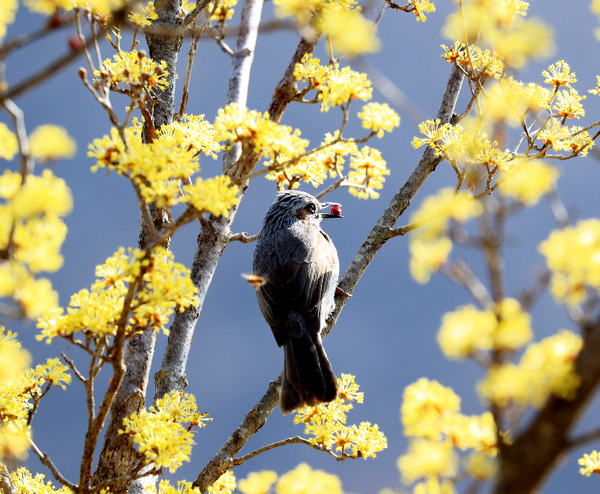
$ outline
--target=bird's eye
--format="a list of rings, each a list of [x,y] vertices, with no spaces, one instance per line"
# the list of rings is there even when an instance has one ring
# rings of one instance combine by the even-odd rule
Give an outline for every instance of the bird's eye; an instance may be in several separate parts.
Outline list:
[[[307,207],[307,209],[310,214],[314,214],[317,210],[316,206],[312,203],[310,203]]]

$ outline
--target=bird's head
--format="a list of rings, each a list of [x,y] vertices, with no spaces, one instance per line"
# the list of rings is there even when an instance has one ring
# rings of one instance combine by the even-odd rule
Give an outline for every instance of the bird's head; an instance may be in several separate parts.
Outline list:
[[[303,191],[293,190],[280,192],[279,191],[276,199],[267,212],[265,216],[265,225],[279,226],[284,227],[299,219],[299,220],[317,224],[323,219],[330,218],[342,218],[341,211],[341,205],[337,203],[326,202],[322,203],[312,195]],[[329,213],[319,213],[326,208],[331,208]]]

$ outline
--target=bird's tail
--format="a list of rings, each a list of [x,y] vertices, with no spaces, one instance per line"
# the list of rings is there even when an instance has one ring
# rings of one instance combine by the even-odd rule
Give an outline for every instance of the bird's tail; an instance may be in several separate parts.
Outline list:
[[[304,331],[299,337],[291,336],[284,346],[284,375],[280,401],[280,407],[283,414],[287,414],[306,405],[313,406],[317,404],[334,400],[337,394],[337,381],[318,334],[312,335]]]

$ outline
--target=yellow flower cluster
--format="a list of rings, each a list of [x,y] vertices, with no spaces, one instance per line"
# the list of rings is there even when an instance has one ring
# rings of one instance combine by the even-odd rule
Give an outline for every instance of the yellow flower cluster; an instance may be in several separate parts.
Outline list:
[[[187,185],[183,188],[191,194],[190,199],[180,194],[179,180],[188,181],[193,174],[199,170],[198,155],[202,153],[215,157],[217,152],[221,149],[216,129],[203,120],[203,116],[193,117],[185,116],[182,121],[163,126],[152,143],[146,144],[141,141],[142,124],[136,119],[126,131],[127,147],[116,128],[111,129],[111,134],[100,139],[95,139],[89,147],[88,156],[96,158],[97,164],[91,169],[96,170],[101,167],[108,167],[129,178],[147,203],[155,201],[159,207],[170,207],[188,200],[204,207],[199,211],[209,211],[218,214],[226,214],[231,205],[237,202],[237,187],[229,184],[229,180],[224,177],[199,182],[195,185]],[[207,200],[203,200],[198,194],[207,194]]]
[[[232,494],[236,487],[236,478],[232,471],[229,470],[219,477],[216,482],[209,487],[208,492],[211,494]]]
[[[215,129],[220,132],[220,136],[223,141],[227,141],[231,144],[238,143],[247,145],[257,153],[275,159],[280,155],[284,155],[289,159],[293,159],[302,155],[308,145],[308,141],[300,137],[300,130],[291,130],[291,127],[280,125],[270,120],[268,113],[262,114],[254,110],[250,111],[241,107],[235,103],[231,103],[218,111],[218,115],[215,121]]]
[[[60,9],[71,10],[74,8],[89,9],[95,14],[100,14],[104,16],[110,15],[112,12],[120,10],[125,6],[126,0],[24,0],[24,5],[34,12],[50,16]]]
[[[361,185],[361,187],[350,187],[350,193],[362,199],[373,198],[379,198],[379,193],[375,191],[382,189],[385,178],[390,172],[381,156],[381,152],[368,146],[364,146],[358,153],[350,156],[350,168],[353,170],[348,174],[348,178],[351,183]]]
[[[276,169],[267,175],[267,179],[276,181],[279,189],[289,188],[290,184],[294,188],[299,185],[300,179],[317,187],[323,183],[328,175],[335,177],[342,171],[346,156],[358,154],[358,148],[354,141],[344,141],[339,139],[339,132],[337,131],[333,134],[327,133],[324,140],[316,151],[308,152],[290,165],[285,165],[288,160],[287,156],[282,156],[278,159],[283,169]],[[273,167],[273,160],[265,162],[265,166]]]
[[[376,27],[374,23],[361,14],[360,9],[356,8],[352,9],[343,8],[338,5],[333,6],[333,2],[328,2],[319,15],[316,23],[316,28],[327,36],[331,41],[333,49],[338,53],[342,53],[348,56],[352,57],[363,54],[375,52],[379,50],[381,43],[374,33]]]
[[[436,9],[434,4],[429,0],[412,0],[408,3],[411,3],[414,9],[414,14],[415,12],[417,22],[422,21],[420,22],[424,22],[428,18],[423,14],[431,12],[435,12]]]
[[[151,252],[129,249],[127,254],[122,247],[102,265],[96,267],[96,282],[92,285],[91,290],[84,289],[73,295],[66,313],[62,309],[57,309],[39,319],[38,326],[42,330],[38,338],[50,343],[53,338],[60,336],[69,337],[76,332],[80,331],[94,340],[114,335],[123,316],[123,311],[127,309],[126,335],[131,336],[148,328],[161,329],[166,332],[166,325],[174,309],[182,310],[195,303],[195,294],[197,290],[189,277],[189,271],[182,265],[174,262],[172,253],[160,247]],[[124,303],[133,282],[138,286],[129,306],[125,308]]]
[[[41,162],[52,161],[64,158],[72,158],[75,154],[77,148],[75,140],[69,136],[66,130],[62,127],[54,125],[41,125],[31,135],[29,139],[30,150],[31,156]]]
[[[410,273],[418,283],[428,283],[430,276],[445,264],[452,249],[452,241],[447,236],[448,229],[452,220],[463,224],[470,219],[478,216],[483,212],[483,207],[479,202],[473,201],[463,194],[455,195],[451,188],[444,188],[434,195],[427,197],[416,211],[410,217],[411,222],[420,226],[411,232],[409,243],[409,249],[411,254],[410,265]]]
[[[276,7],[276,16],[281,17],[293,16],[298,24],[303,27],[309,24],[311,28],[326,35],[331,41],[333,48],[337,51],[349,56],[354,56],[364,53],[370,53],[379,50],[380,42],[374,33],[376,25],[363,15],[355,0],[273,0]]]
[[[456,450],[471,451],[464,461],[465,473],[483,481],[496,473],[496,467],[494,459],[497,453],[497,440],[496,427],[491,413],[486,412],[481,415],[467,416],[460,413],[460,399],[451,388],[442,386],[436,381],[423,378],[405,388],[401,410],[401,418],[404,428],[404,434],[410,438],[409,451],[398,459],[398,467],[405,483],[410,484],[421,478],[425,479],[426,483],[435,482],[448,483],[458,472],[460,459]],[[421,491],[427,484],[422,484]]]
[[[41,176],[28,175],[24,184],[20,174],[7,170],[0,177],[0,197],[6,201],[0,205],[0,248],[10,251],[10,258],[0,261],[0,297],[12,298],[29,318],[38,317],[48,310],[57,307],[58,295],[52,290],[50,281],[42,278],[36,279],[33,274],[43,271],[53,272],[59,269],[64,261],[59,251],[68,229],[60,217],[70,213],[72,206],[72,200],[70,192],[64,181],[54,176],[50,170],[44,170]]]
[[[477,39],[481,46],[493,50],[511,67],[522,68],[530,58],[539,58],[548,54],[553,48],[551,31],[539,18],[525,19],[529,3],[518,0],[511,1],[499,0],[468,0],[461,3],[461,8],[448,16],[443,32],[446,37],[455,40],[467,41]]]
[[[275,490],[277,494],[343,494],[342,485],[338,477],[320,470],[314,470],[307,464],[301,463],[293,470],[281,476],[278,482]]]
[[[581,220],[575,226],[553,231],[547,240],[543,241],[539,247],[540,252],[546,257],[548,267],[552,273],[551,292],[558,301],[573,306],[584,301],[588,297],[587,288],[600,292],[600,219],[593,218],[588,220]]]
[[[503,350],[515,350],[525,345],[532,339],[533,335],[530,325],[530,318],[527,312],[523,311],[518,301],[508,298],[501,301],[495,309],[481,311],[471,305],[460,307],[455,311],[447,313],[442,317],[442,323],[437,338],[442,351],[448,358],[461,360],[473,355],[476,351]]]
[[[233,18],[234,12],[234,8],[237,4],[237,0],[222,0],[218,2],[210,1],[207,7],[207,12],[212,12],[215,8],[216,3],[216,9],[210,19],[219,22],[224,22]]]
[[[128,12],[128,19],[133,23],[139,27],[143,28],[151,25],[153,21],[157,19],[158,15],[154,6],[154,2],[149,2],[145,7],[141,1],[138,5]]]
[[[396,112],[390,108],[387,103],[383,104],[371,102],[363,106],[362,111],[357,115],[362,121],[362,126],[377,134],[379,138],[383,137],[384,131],[391,132],[396,127],[400,126],[400,118]]]
[[[11,161],[18,150],[18,142],[16,136],[10,130],[6,124],[0,122],[0,158]]]
[[[18,5],[19,5],[17,0],[0,0],[0,41],[5,35],[7,26],[13,23],[15,18],[15,15],[18,9]],[[2,140],[0,137],[0,143]],[[0,157],[2,154],[0,151]]]
[[[55,358],[47,360],[46,364],[39,365],[32,369],[27,368],[30,361],[29,354],[20,348],[20,343],[15,339],[16,335],[0,326],[0,354],[3,364],[2,375],[0,379],[0,441],[0,461],[6,456],[11,456],[21,459],[25,458],[29,449],[28,436],[30,432],[28,424],[34,405],[38,403],[45,394],[46,389],[41,390],[45,383],[48,388],[55,385],[65,390],[65,385],[70,383],[71,377],[66,366]]]
[[[205,421],[210,420],[206,414],[197,411],[195,398],[189,394],[172,391],[157,401],[156,405],[151,407],[149,411],[144,410],[138,414],[134,414],[124,420],[124,430],[119,430],[119,434],[128,434],[132,437],[140,452],[145,455],[147,464],[153,463],[160,468],[168,468],[172,473],[185,461],[189,461],[192,445],[194,444],[192,427],[196,426],[205,427]]]
[[[478,79],[483,76],[499,79],[504,76],[505,68],[504,62],[497,53],[488,49],[484,50],[476,45],[469,45],[468,47],[462,42],[457,41],[449,47],[443,44],[441,46],[444,51],[441,57],[449,63],[457,63],[465,70],[471,79]]]
[[[119,52],[111,59],[105,59],[101,69],[94,71],[95,80],[107,79],[113,86],[117,87],[121,84],[124,86],[130,86],[137,85],[147,89],[154,87],[165,89],[169,84],[167,80],[168,72],[165,70],[166,64],[165,60],[158,63],[147,57],[144,53],[137,50],[129,52]]]
[[[10,473],[10,481],[15,490],[15,494],[28,494],[32,493],[41,494],[71,494],[71,490],[64,486],[59,489],[55,488],[51,481],[44,482],[45,475],[38,473],[33,477],[31,473],[24,466]]]
[[[559,172],[557,168],[543,161],[529,161],[516,166],[511,172],[501,173],[501,178],[504,179],[498,190],[501,196],[509,197],[528,206],[533,206],[538,203],[541,197],[545,194],[555,189],[557,181],[559,176]]]
[[[177,487],[170,484],[169,480],[165,479],[162,479],[159,484],[158,493],[155,488],[155,484],[152,484],[152,489],[147,488],[146,486],[145,490],[148,494],[201,494],[199,488],[193,486],[192,482],[182,481],[177,481]]]
[[[343,374],[338,379],[339,390],[337,398],[333,402],[305,408],[299,411],[294,420],[296,424],[303,423],[305,427],[305,433],[313,436],[308,440],[313,444],[328,448],[336,447],[336,451],[340,451],[343,455],[357,458],[362,457],[366,459],[370,457],[375,457],[377,452],[387,448],[387,440],[376,424],[372,425],[368,422],[363,422],[357,427],[356,425],[346,426],[346,413],[353,408],[352,400],[362,404],[363,398],[363,393],[358,391],[359,387],[355,382],[355,376]]]
[[[534,84],[529,84],[526,88],[522,82],[516,80],[511,77],[505,77],[498,82],[491,90],[487,99],[486,114],[491,122],[504,122],[513,127],[519,127],[524,120],[529,111],[548,107],[551,95],[549,91],[541,87]]]
[[[228,216],[231,208],[240,201],[237,195],[238,187],[231,184],[229,176],[219,176],[214,178],[205,180],[198,178],[194,184],[188,184],[184,185],[183,189],[188,201],[199,211],[208,212],[218,216]]]
[[[595,450],[590,454],[584,454],[583,457],[578,460],[578,463],[584,467],[580,469],[580,474],[589,477],[593,473],[600,474],[600,459],[596,450]]]
[[[313,58],[312,54],[306,54],[301,62],[296,64],[294,75],[298,81],[308,81],[307,91],[314,89],[318,91],[317,98],[321,103],[321,111],[328,111],[331,106],[338,106],[346,104],[355,99],[366,100],[370,99],[372,95],[371,83],[365,74],[354,71],[348,67],[340,69],[338,65],[330,66],[322,66],[319,59]]]
[[[507,362],[491,367],[487,376],[478,385],[478,392],[482,397],[503,407],[512,404],[524,407],[529,406],[542,407],[551,394],[566,399],[573,399],[581,380],[575,371],[574,362],[583,344],[582,338],[571,331],[561,330],[558,334],[529,345],[518,364]]]
[[[271,492],[271,487],[277,480],[278,477],[275,471],[262,471],[258,472],[251,472],[246,479],[239,480],[238,489],[244,494],[266,494]]]
[[[550,65],[547,71],[545,70],[541,73],[545,78],[544,82],[550,84],[556,88],[564,86],[571,87],[571,84],[577,81],[575,73],[571,73],[569,64],[562,59],[555,64]]]
[[[428,120],[419,124],[419,131],[427,138],[413,138],[412,146],[416,149],[426,144],[434,149],[436,156],[443,156],[452,161],[456,161],[463,155],[465,147],[465,141],[461,125],[452,125],[448,123],[442,124],[439,118],[434,121]]]

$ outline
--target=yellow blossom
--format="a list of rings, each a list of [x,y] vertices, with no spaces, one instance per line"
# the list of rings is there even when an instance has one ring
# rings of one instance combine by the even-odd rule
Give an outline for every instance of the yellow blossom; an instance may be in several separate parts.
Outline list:
[[[228,470],[217,479],[218,480],[207,489],[210,494],[232,494],[236,487],[236,478],[232,470]]]
[[[411,275],[418,283],[424,284],[429,282],[432,274],[436,272],[447,263],[451,251],[453,246],[452,242],[447,236],[429,241],[425,241],[419,238],[411,239],[409,246],[410,256],[411,254],[409,267]]]
[[[477,135],[477,138],[472,141],[466,157],[466,162],[488,167],[490,169],[495,170],[508,171],[515,163],[511,151],[507,149],[500,150],[496,141],[490,142],[485,132],[482,132]]]
[[[485,454],[478,451],[473,451],[465,458],[463,462],[465,470],[472,478],[478,481],[485,481],[490,479],[495,476],[498,470],[498,464],[497,460]]]
[[[454,446],[462,450],[471,449],[483,453],[488,456],[496,456],[497,452],[497,428],[493,417],[490,412],[484,412],[481,416],[477,415],[467,416],[459,413],[451,414],[444,418],[443,432],[447,439],[451,441]]]
[[[582,346],[582,338],[567,330],[561,330],[558,334],[544,339],[537,343],[533,343],[528,346],[518,365],[507,363],[490,368],[488,376],[478,384],[478,391],[483,397],[492,401],[500,406],[505,406],[510,403],[514,403],[523,407],[530,406],[541,408],[551,394],[566,399],[573,399],[580,382],[579,376],[575,372],[574,362]]]
[[[143,28],[151,25],[153,21],[157,19],[158,15],[154,6],[154,2],[151,1],[145,6],[141,3],[130,10],[128,14],[128,19],[139,27]]]
[[[119,52],[111,59],[104,60],[101,69],[94,71],[94,76],[97,81],[106,78],[110,84],[117,86],[121,84],[125,85],[140,84],[148,88],[157,87],[164,90],[169,84],[167,80],[168,71],[165,70],[167,65],[165,61],[156,62],[146,56],[141,52],[134,50],[130,52]]]
[[[427,18],[424,14],[430,12],[435,12],[436,9],[434,4],[429,0],[412,0],[409,2],[413,6],[417,21],[425,22]]]
[[[597,78],[597,85],[594,89],[588,90],[588,92],[595,95],[600,96],[600,76],[596,76]]]
[[[411,214],[410,221],[420,226],[411,232],[411,238],[427,240],[434,240],[446,233],[448,224],[451,219],[460,223],[465,223],[471,219],[479,216],[483,211],[483,206],[477,201],[470,200],[468,196],[464,194],[455,195],[453,188],[447,187],[440,190],[436,193],[425,198],[417,210]]]
[[[499,193],[504,196],[512,198],[528,206],[533,206],[538,203],[541,197],[545,194],[555,189],[559,174],[558,169],[543,161],[538,160],[525,163],[517,167],[512,171],[501,175],[502,182],[499,188]]]
[[[456,160],[461,157],[464,151],[464,145],[462,133],[462,127],[459,125],[453,125],[446,123],[442,125],[440,119],[428,120],[419,124],[419,131],[427,138],[413,138],[412,146],[416,149],[426,144],[435,151],[436,156],[444,156],[451,160]]]
[[[379,138],[383,137],[385,131],[390,132],[400,124],[400,118],[397,113],[390,108],[387,104],[369,103],[364,105],[362,111],[357,115],[362,121],[362,126],[377,134]]]
[[[318,94],[318,98],[321,102],[321,111],[328,111],[330,106],[338,106],[355,99],[366,100],[370,99],[372,95],[372,90],[371,83],[367,78],[366,74],[356,72],[347,67],[340,69],[335,67],[330,73],[326,83]]]
[[[550,65],[547,71],[545,70],[541,73],[545,78],[544,82],[550,84],[556,88],[565,86],[571,88],[571,84],[577,81],[575,74],[570,72],[570,67],[568,63],[564,62],[564,60],[560,60],[555,64]]]
[[[271,487],[277,480],[278,477],[275,471],[261,471],[259,472],[251,472],[246,479],[243,479],[238,482],[238,489],[244,494],[267,494],[271,491]]]
[[[13,23],[15,18],[15,15],[19,5],[17,0],[0,0],[0,41],[5,35],[7,26]],[[0,143],[2,140],[0,137]],[[2,154],[0,151],[0,157]]]
[[[68,372],[69,368],[57,358],[51,358],[43,365],[39,365],[34,369],[33,373],[36,378],[42,381],[49,382],[51,385],[60,387],[64,390],[66,390],[65,384],[71,384],[71,376]]]
[[[6,124],[0,122],[0,158],[11,161],[18,150],[18,143],[15,134],[11,132]],[[2,27],[1,18],[0,21],[0,40],[2,37],[1,31]],[[0,14],[0,18],[1,16],[4,14]]]
[[[495,314],[490,311],[480,311],[473,305],[459,307],[456,311],[445,313],[442,318],[442,323],[437,338],[439,344],[443,352],[448,358],[460,360],[470,356],[478,350],[491,350],[494,342],[493,335],[498,323]]]
[[[580,474],[589,477],[593,473],[600,474],[600,459],[596,450],[589,454],[584,454],[583,457],[578,460],[579,465],[581,465],[584,467],[579,470]]]
[[[417,437],[439,441],[446,416],[456,413],[460,410],[460,399],[451,388],[443,386],[436,381],[431,381],[425,378],[421,378],[416,382],[408,386],[404,389],[401,411],[401,419],[404,429],[404,435],[411,437]]]
[[[296,468],[281,476],[276,486],[275,492],[278,494],[343,494],[341,482],[337,476],[325,472],[321,470],[314,470],[307,464],[301,463]]]
[[[21,348],[21,344],[16,338],[16,334],[6,330],[4,326],[0,326],[0,362],[4,363],[0,367],[0,382],[6,381],[15,378],[18,374],[22,372],[29,366],[31,359],[29,352]]]
[[[215,2],[210,2],[207,7],[207,12],[214,12],[211,19],[218,22],[224,22],[233,18],[234,12],[234,8],[237,4],[237,0],[222,0]],[[216,10],[215,8],[215,4],[216,2]]]
[[[266,157],[276,158],[280,155],[284,155],[291,159],[301,156],[308,145],[308,141],[300,137],[300,130],[278,124],[270,120],[268,113],[262,114],[256,111],[249,111],[245,108],[241,108],[236,103],[232,103],[219,110],[215,123],[215,129],[221,133],[221,139],[231,144],[239,142],[243,145],[248,143],[256,153],[261,154]]]
[[[113,127],[110,134],[100,139],[95,139],[89,147],[88,156],[96,158],[97,162],[92,168],[94,171],[101,167],[108,167],[129,178],[139,189],[143,198],[149,203],[155,201],[159,207],[171,207],[184,200],[180,193],[178,179],[188,179],[199,170],[198,155],[201,151],[210,154],[214,153],[216,144],[210,145],[211,136],[205,135],[204,137],[196,136],[191,129],[197,127],[195,122],[177,124],[170,126],[163,132],[159,132],[152,143],[146,144],[141,141],[141,123],[135,119],[132,126],[125,131],[129,146],[127,150],[117,129]],[[216,132],[208,132],[214,138]]]
[[[172,486],[168,480],[162,479],[159,484],[158,494],[200,494],[199,488],[193,486],[192,482],[181,481],[177,481],[177,487]],[[148,494],[156,494],[156,492],[148,492]]]
[[[338,381],[339,392],[337,398],[330,403],[317,405],[313,407],[306,407],[298,411],[293,422],[305,425],[305,434],[310,435],[309,441],[313,444],[329,448],[335,446],[337,451],[341,451],[343,455],[351,456],[356,458],[361,457],[365,459],[372,457],[387,447],[387,440],[376,424],[372,425],[368,422],[363,422],[359,425],[346,426],[346,413],[353,408],[353,400],[361,404],[363,400],[363,393],[358,391],[359,387],[355,382],[354,376],[347,374],[342,374]]]
[[[103,266],[99,266],[96,271],[97,279],[90,290],[84,289],[73,295],[66,313],[61,309],[46,315],[38,321],[38,327],[43,329],[37,339],[46,339],[48,343],[57,336],[68,336],[79,331],[90,337],[100,339],[114,334],[122,317],[124,300],[129,289],[128,283],[143,282],[136,291],[128,308],[128,317],[125,329],[127,336],[132,336],[138,332],[150,328],[166,330],[166,326],[174,309],[181,310],[196,302],[195,295],[197,290],[189,277],[189,271],[183,266],[174,262],[173,254],[160,247],[150,253],[130,249],[126,254],[124,249],[118,250]]]
[[[551,28],[539,18],[524,19],[520,17],[516,17],[513,22],[511,28],[507,33],[500,30],[496,29],[484,34],[484,43],[486,38],[490,45],[494,47],[495,51],[511,66],[517,69],[522,68],[529,60],[545,58],[554,51],[553,38],[553,34]]]
[[[435,477],[430,477],[425,480],[425,482],[421,482],[417,483],[414,487],[413,494],[455,494],[456,492],[454,487],[454,483],[450,480],[441,480]]]
[[[600,293],[600,219],[580,220],[575,226],[553,231],[549,238],[540,244],[539,250],[546,258],[548,266],[552,273],[551,292],[558,301],[572,305],[582,302],[586,296],[586,285]]]
[[[348,180],[352,183],[363,187],[350,187],[350,193],[360,198],[379,198],[379,193],[375,191],[383,188],[384,178],[389,172],[379,150],[364,146],[358,153],[350,157],[350,167],[352,170],[348,175]]]
[[[51,170],[45,169],[41,176],[29,175],[25,183],[14,196],[12,202],[12,208],[14,216],[21,219],[25,219],[44,214],[53,214],[59,216],[64,216],[70,214],[72,207],[72,200],[70,191],[64,180],[55,177]]]
[[[580,102],[581,100],[586,99],[586,96],[580,96],[578,92],[570,87],[568,91],[564,90],[557,93],[555,102],[552,108],[556,111],[556,114],[564,119],[579,118],[585,115],[585,112],[583,106]]]
[[[402,476],[403,482],[409,484],[420,478],[439,477],[450,477],[456,474],[458,463],[458,456],[454,450],[453,445],[448,441],[437,442],[425,439],[414,439],[410,441],[408,452],[398,459],[398,467]]]
[[[193,433],[187,425],[192,420],[198,422],[195,401],[190,395],[175,392],[171,392],[157,401],[156,406],[152,407],[150,412],[143,410],[138,414],[134,414],[123,420],[124,429],[118,433],[131,435],[140,452],[146,457],[146,463],[153,463],[162,468],[168,468],[172,473],[185,461],[189,461],[193,439]],[[185,413],[181,413],[182,409],[179,405],[182,401],[186,404]]]
[[[72,492],[68,488],[63,486],[59,489],[55,488],[51,481],[45,481],[45,475],[38,473],[33,477],[29,471],[24,466],[10,473],[10,480],[17,494],[27,494],[31,493],[42,494],[69,494]]]
[[[343,53],[350,56],[355,56],[366,53],[371,53],[377,51],[381,45],[380,41],[374,34],[375,26],[373,22],[363,16],[358,9],[346,9],[335,6],[332,8],[326,8],[321,12],[317,25],[317,29],[321,30],[331,41],[334,50],[339,53]]]
[[[515,350],[525,345],[532,339],[533,335],[530,325],[530,317],[528,313],[522,309],[521,305],[517,300],[510,298],[505,298],[498,303],[496,309],[497,325],[493,333],[494,348],[501,350]]]
[[[209,212],[217,216],[228,216],[231,208],[239,202],[238,194],[238,186],[231,184],[229,176],[220,176],[208,180],[197,179],[194,184],[188,184],[184,185],[183,189],[189,201],[198,211]]]

